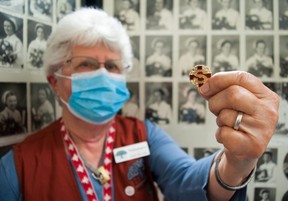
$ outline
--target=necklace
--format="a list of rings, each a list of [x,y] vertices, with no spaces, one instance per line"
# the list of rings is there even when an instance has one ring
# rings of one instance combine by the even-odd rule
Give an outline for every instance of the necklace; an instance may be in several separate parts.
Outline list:
[[[100,166],[98,169],[93,167],[83,156],[80,151],[79,153],[85,165],[92,173],[93,178],[99,181],[102,185],[106,183],[109,179],[110,181],[110,177],[108,173],[103,166]],[[104,155],[102,154],[100,160],[100,164],[102,164],[103,163]],[[104,153],[105,150],[105,146],[103,146],[103,148],[102,153]],[[106,136],[105,140],[105,144],[106,144],[107,136]]]
[[[61,121],[61,134],[62,136],[72,163],[76,172],[80,182],[85,192],[88,201],[98,201],[97,195],[95,190],[90,179],[88,172],[84,164],[86,164],[80,156],[80,153],[68,134],[64,125],[63,121]],[[115,137],[115,122],[112,122],[111,126],[109,130],[106,142],[104,158],[104,165],[99,168],[95,171],[94,169],[92,176],[98,180],[103,186],[103,199],[106,201],[111,201],[112,199],[111,181],[110,177],[112,176],[112,156],[113,144]]]

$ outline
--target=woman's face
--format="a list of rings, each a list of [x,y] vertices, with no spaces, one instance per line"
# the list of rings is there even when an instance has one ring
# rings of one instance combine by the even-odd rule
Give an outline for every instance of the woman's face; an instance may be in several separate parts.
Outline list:
[[[254,0],[255,8],[258,8],[259,9],[263,7],[263,0]]]
[[[230,6],[230,0],[222,0],[221,3],[223,8],[229,8]]]
[[[257,54],[262,55],[260,56],[264,55],[265,51],[265,49],[266,45],[263,43],[258,43],[256,49]]]
[[[7,35],[9,36],[13,34],[14,33],[13,26],[11,23],[11,22],[5,20],[3,26],[4,26],[4,30]]]
[[[225,54],[229,54],[231,49],[231,44],[229,43],[225,43],[222,47],[222,52]]]
[[[71,52],[71,57],[67,58],[68,59],[81,56],[90,57],[95,59],[99,62],[101,63],[100,68],[104,68],[103,62],[114,60],[121,60],[121,57],[120,52],[113,51],[103,44],[102,43],[92,47],[77,46],[77,45],[72,47]],[[52,81],[49,80],[57,96],[60,97],[66,101],[68,101],[69,98],[71,94],[71,81],[70,79],[62,78],[56,78],[56,80],[52,78]],[[68,65],[70,64],[66,64],[58,71],[64,75],[70,76],[74,73],[78,73],[85,72],[85,70],[81,70],[81,72],[76,72]],[[95,85],[97,84],[96,82]]]
[[[198,0],[190,0],[189,3],[190,7],[193,8],[197,8],[198,6]]]
[[[159,91],[155,91],[153,95],[154,101],[157,102],[161,102],[162,100],[162,96],[160,92]]]
[[[156,42],[154,49],[155,49],[155,52],[160,54],[163,53],[163,49],[164,45],[163,42]]]
[[[15,95],[11,95],[7,97],[6,102],[7,107],[11,110],[15,110],[17,105],[17,97]]]
[[[42,27],[39,27],[36,32],[37,38],[42,39],[44,39],[44,31]]]
[[[131,5],[130,6],[130,1],[128,0],[123,0],[122,3],[122,8],[125,10],[129,9]]]
[[[194,91],[190,91],[188,94],[188,101],[191,102],[195,102],[196,98],[196,92]]]
[[[190,43],[188,47],[189,52],[195,53],[197,51],[198,47],[198,43],[195,41],[194,41]]]
[[[40,102],[41,103],[42,103],[47,99],[46,92],[45,93],[44,89],[40,89],[38,92],[38,98]]]

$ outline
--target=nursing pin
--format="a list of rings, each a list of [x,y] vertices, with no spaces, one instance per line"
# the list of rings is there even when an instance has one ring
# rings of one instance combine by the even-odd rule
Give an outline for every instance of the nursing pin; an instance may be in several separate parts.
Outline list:
[[[99,166],[97,173],[98,171],[98,174],[94,173],[92,174],[95,179],[99,180],[99,181],[102,185],[106,183],[106,182],[110,180],[110,177],[108,173],[102,165],[100,168]]]
[[[197,66],[193,67],[189,73],[190,79],[191,84],[197,87],[201,87],[212,75],[212,73],[210,69],[206,66],[202,65],[195,65]]]

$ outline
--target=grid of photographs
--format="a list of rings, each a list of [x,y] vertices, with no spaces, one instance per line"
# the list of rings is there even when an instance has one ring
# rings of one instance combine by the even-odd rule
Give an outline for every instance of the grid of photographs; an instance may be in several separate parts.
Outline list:
[[[221,147],[214,139],[215,123],[215,118],[209,111],[207,104],[199,95],[196,89],[190,84],[188,75],[191,68],[198,64],[203,64],[209,66],[213,73],[225,71],[238,70],[250,72],[261,79],[267,87],[278,93],[281,98],[279,113],[279,122],[274,136],[267,150],[259,161],[254,181],[248,186],[249,200],[259,201],[267,199],[287,201],[288,187],[287,171],[288,139],[288,24],[288,0],[282,0],[177,0],[151,0],[147,1],[133,0],[109,0],[104,2],[104,10],[119,19],[130,35],[134,55],[133,70],[128,75],[128,86],[132,92],[131,103],[131,112],[123,115],[149,119],[165,129],[180,145],[188,154],[192,155],[197,159],[210,155]]]
[[[51,89],[47,83],[43,67],[43,57],[47,44],[47,39],[52,31],[54,25],[64,16],[70,13],[80,6],[80,2],[75,0],[4,0],[0,2],[0,99],[0,156],[4,155],[12,145],[22,140],[28,135],[46,126],[56,119],[59,106]]]
[[[238,70],[248,71],[257,76],[271,89],[278,93],[281,98],[279,113],[279,122],[274,136],[269,147],[259,161],[255,178],[248,187],[249,199],[257,201],[269,196],[271,200],[288,201],[288,77],[288,0],[151,0],[147,1],[135,0],[103,0],[105,10],[120,20],[127,30],[130,36],[134,54],[132,71],[128,75],[128,86],[132,96],[119,113],[125,116],[132,116],[142,119],[147,118],[164,128],[180,145],[187,153],[199,159],[215,152],[220,146],[214,140],[215,122],[215,117],[210,113],[206,103],[189,83],[188,71],[197,64],[204,64],[210,67],[214,73],[223,71]],[[11,146],[37,130],[42,128],[59,116],[60,109],[54,96],[46,81],[42,66],[42,56],[46,46],[46,41],[54,26],[63,16],[80,7],[80,0],[1,0],[0,5],[0,153],[2,156]]]

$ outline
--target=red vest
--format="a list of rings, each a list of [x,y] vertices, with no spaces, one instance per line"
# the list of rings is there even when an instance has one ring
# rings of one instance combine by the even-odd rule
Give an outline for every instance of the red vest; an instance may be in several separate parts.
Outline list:
[[[67,158],[63,141],[60,132],[60,119],[48,126],[37,134],[29,136],[21,143],[17,145],[13,148],[16,167],[23,196],[24,201],[73,201],[81,201],[82,199],[71,167]],[[113,158],[114,201],[156,201],[158,200],[156,191],[146,157],[116,164]],[[118,116],[116,118],[116,134],[114,148],[136,143],[147,140],[144,124],[138,120],[130,118],[125,118]],[[126,186],[131,186],[135,188],[135,194],[131,196],[126,195],[125,190]]]

